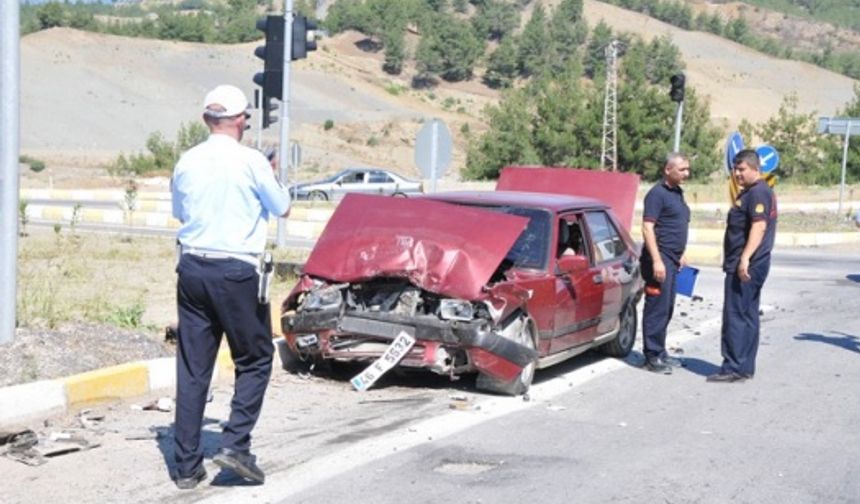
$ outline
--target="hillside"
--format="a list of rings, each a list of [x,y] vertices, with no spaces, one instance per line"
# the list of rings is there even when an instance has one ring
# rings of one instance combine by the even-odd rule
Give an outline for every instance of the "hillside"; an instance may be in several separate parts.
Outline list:
[[[37,176],[28,173],[25,183],[42,184],[50,175],[57,184],[79,167],[92,167],[123,152],[141,151],[149,134],[159,130],[171,139],[181,123],[199,120],[200,103],[206,90],[222,82],[236,83],[251,96],[255,87],[250,80],[262,63],[252,55],[256,43],[225,46],[126,38],[57,28],[25,36],[22,40],[22,151],[49,161],[49,169]],[[389,166],[407,175],[418,175],[413,160],[414,137],[424,119],[438,116],[448,123],[456,142],[452,178],[465,161],[463,126],[473,133],[483,130],[480,111],[498,95],[476,81],[441,85],[434,90],[408,90],[409,72],[394,79],[380,71],[381,52],[362,51],[361,35],[349,33],[321,41],[319,50],[293,67],[292,138],[302,143],[304,155],[299,177],[305,180],[350,164]],[[744,117],[756,123],[775,114],[784,95],[797,93],[801,110],[830,116],[852,98],[855,81],[807,64],[773,59],[721,38],[698,32],[685,32],[645,16],[590,0],[585,1],[585,15],[591,27],[603,18],[614,30],[629,31],[648,39],[668,33],[686,60],[689,84],[710,98],[713,119],[725,129],[734,127]],[[268,142],[277,139],[277,127],[267,131]],[[330,119],[335,127],[325,132],[321,124]],[[247,138],[257,136],[253,128]]]

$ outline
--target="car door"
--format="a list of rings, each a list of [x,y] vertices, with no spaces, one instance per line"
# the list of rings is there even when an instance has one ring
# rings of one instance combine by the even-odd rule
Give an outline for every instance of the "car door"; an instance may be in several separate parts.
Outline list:
[[[341,199],[346,193],[353,192],[365,192],[366,186],[365,181],[367,172],[363,170],[353,170],[348,172],[347,172],[338,180],[335,183],[333,191],[335,195],[335,199]]]
[[[392,177],[382,170],[372,170],[368,172],[367,192],[371,194],[376,194],[389,195],[393,194],[396,184]]]
[[[590,250],[596,270],[596,276],[602,288],[602,304],[599,324],[597,328],[597,336],[605,334],[617,328],[623,301],[624,288],[632,279],[631,270],[633,269],[632,260],[627,246],[616,226],[605,210],[593,210],[584,213],[584,220],[589,230]]]
[[[555,301],[553,338],[550,351],[554,353],[589,342],[596,337],[603,304],[603,288],[600,268],[595,266],[584,234],[588,228],[583,224],[583,214],[570,213],[559,216],[556,227],[557,247],[555,254]],[[558,266],[558,260],[570,255],[583,257],[587,266],[576,271],[564,272]]]

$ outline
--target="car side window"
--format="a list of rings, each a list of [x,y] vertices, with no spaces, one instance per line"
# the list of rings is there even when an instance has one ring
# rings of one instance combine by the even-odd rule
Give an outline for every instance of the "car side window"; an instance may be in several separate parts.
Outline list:
[[[617,230],[605,212],[601,211],[595,211],[585,213],[585,219],[591,234],[591,244],[595,262],[598,263],[611,260],[619,257],[623,255],[626,249],[624,242]]]
[[[575,215],[566,215],[559,219],[558,242],[557,257],[564,255],[587,255],[583,238],[580,224]]]
[[[387,173],[379,171],[373,171],[369,173],[369,183],[390,183],[394,181]]]
[[[357,183],[364,183],[365,172],[353,172],[346,175],[341,179],[342,183],[348,183],[352,184]]]

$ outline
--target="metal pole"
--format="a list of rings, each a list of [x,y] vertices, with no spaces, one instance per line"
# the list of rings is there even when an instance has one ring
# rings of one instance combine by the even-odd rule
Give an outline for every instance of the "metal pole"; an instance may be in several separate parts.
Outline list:
[[[677,103],[678,105],[676,114],[675,133],[673,152],[680,152],[680,144],[682,124],[683,108],[683,101]]]
[[[845,186],[846,170],[849,141],[852,124],[850,120],[847,123],[844,142],[841,175],[837,215],[841,217],[842,213],[843,198]]]
[[[16,322],[17,271],[18,227],[18,192],[19,175],[18,170],[20,110],[20,34],[19,30],[20,8],[18,0],[4,1],[0,2],[0,62],[0,133],[0,205],[0,345],[14,341]]]
[[[263,116],[262,110],[260,91],[259,89],[254,89],[254,106],[258,113],[258,128],[256,134],[256,148],[261,151],[262,147]]]
[[[281,124],[278,163],[279,161],[279,179],[283,185],[288,184],[288,175],[290,162],[289,149],[290,127],[289,119],[290,103],[290,74],[292,47],[293,0],[285,0],[285,11],[284,20],[285,24],[284,37],[284,63],[282,89],[282,101],[280,109],[280,120]],[[277,226],[277,238],[276,245],[278,249],[286,246],[286,219],[279,216]]]
[[[430,161],[431,175],[431,189],[434,194],[436,192],[438,155],[439,120],[433,119],[432,125],[431,146],[430,153],[431,157]]]

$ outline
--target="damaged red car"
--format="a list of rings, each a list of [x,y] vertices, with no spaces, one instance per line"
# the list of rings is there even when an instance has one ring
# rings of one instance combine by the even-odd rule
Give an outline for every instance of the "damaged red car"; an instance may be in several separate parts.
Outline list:
[[[452,377],[477,372],[477,388],[515,396],[529,390],[536,369],[551,365],[595,347],[619,358],[628,354],[634,345],[637,324],[636,305],[643,293],[637,250],[628,232],[638,180],[635,175],[563,169],[511,168],[504,170],[498,187],[506,190],[438,193],[410,199],[350,194],[339,205],[306,262],[301,279],[282,305],[282,327],[290,352],[306,361],[330,360],[368,363],[368,367],[351,381],[358,390],[366,388],[391,367],[420,368]],[[552,192],[530,192],[535,185]],[[598,195],[602,200],[575,194]],[[613,207],[624,212],[620,220]]]

